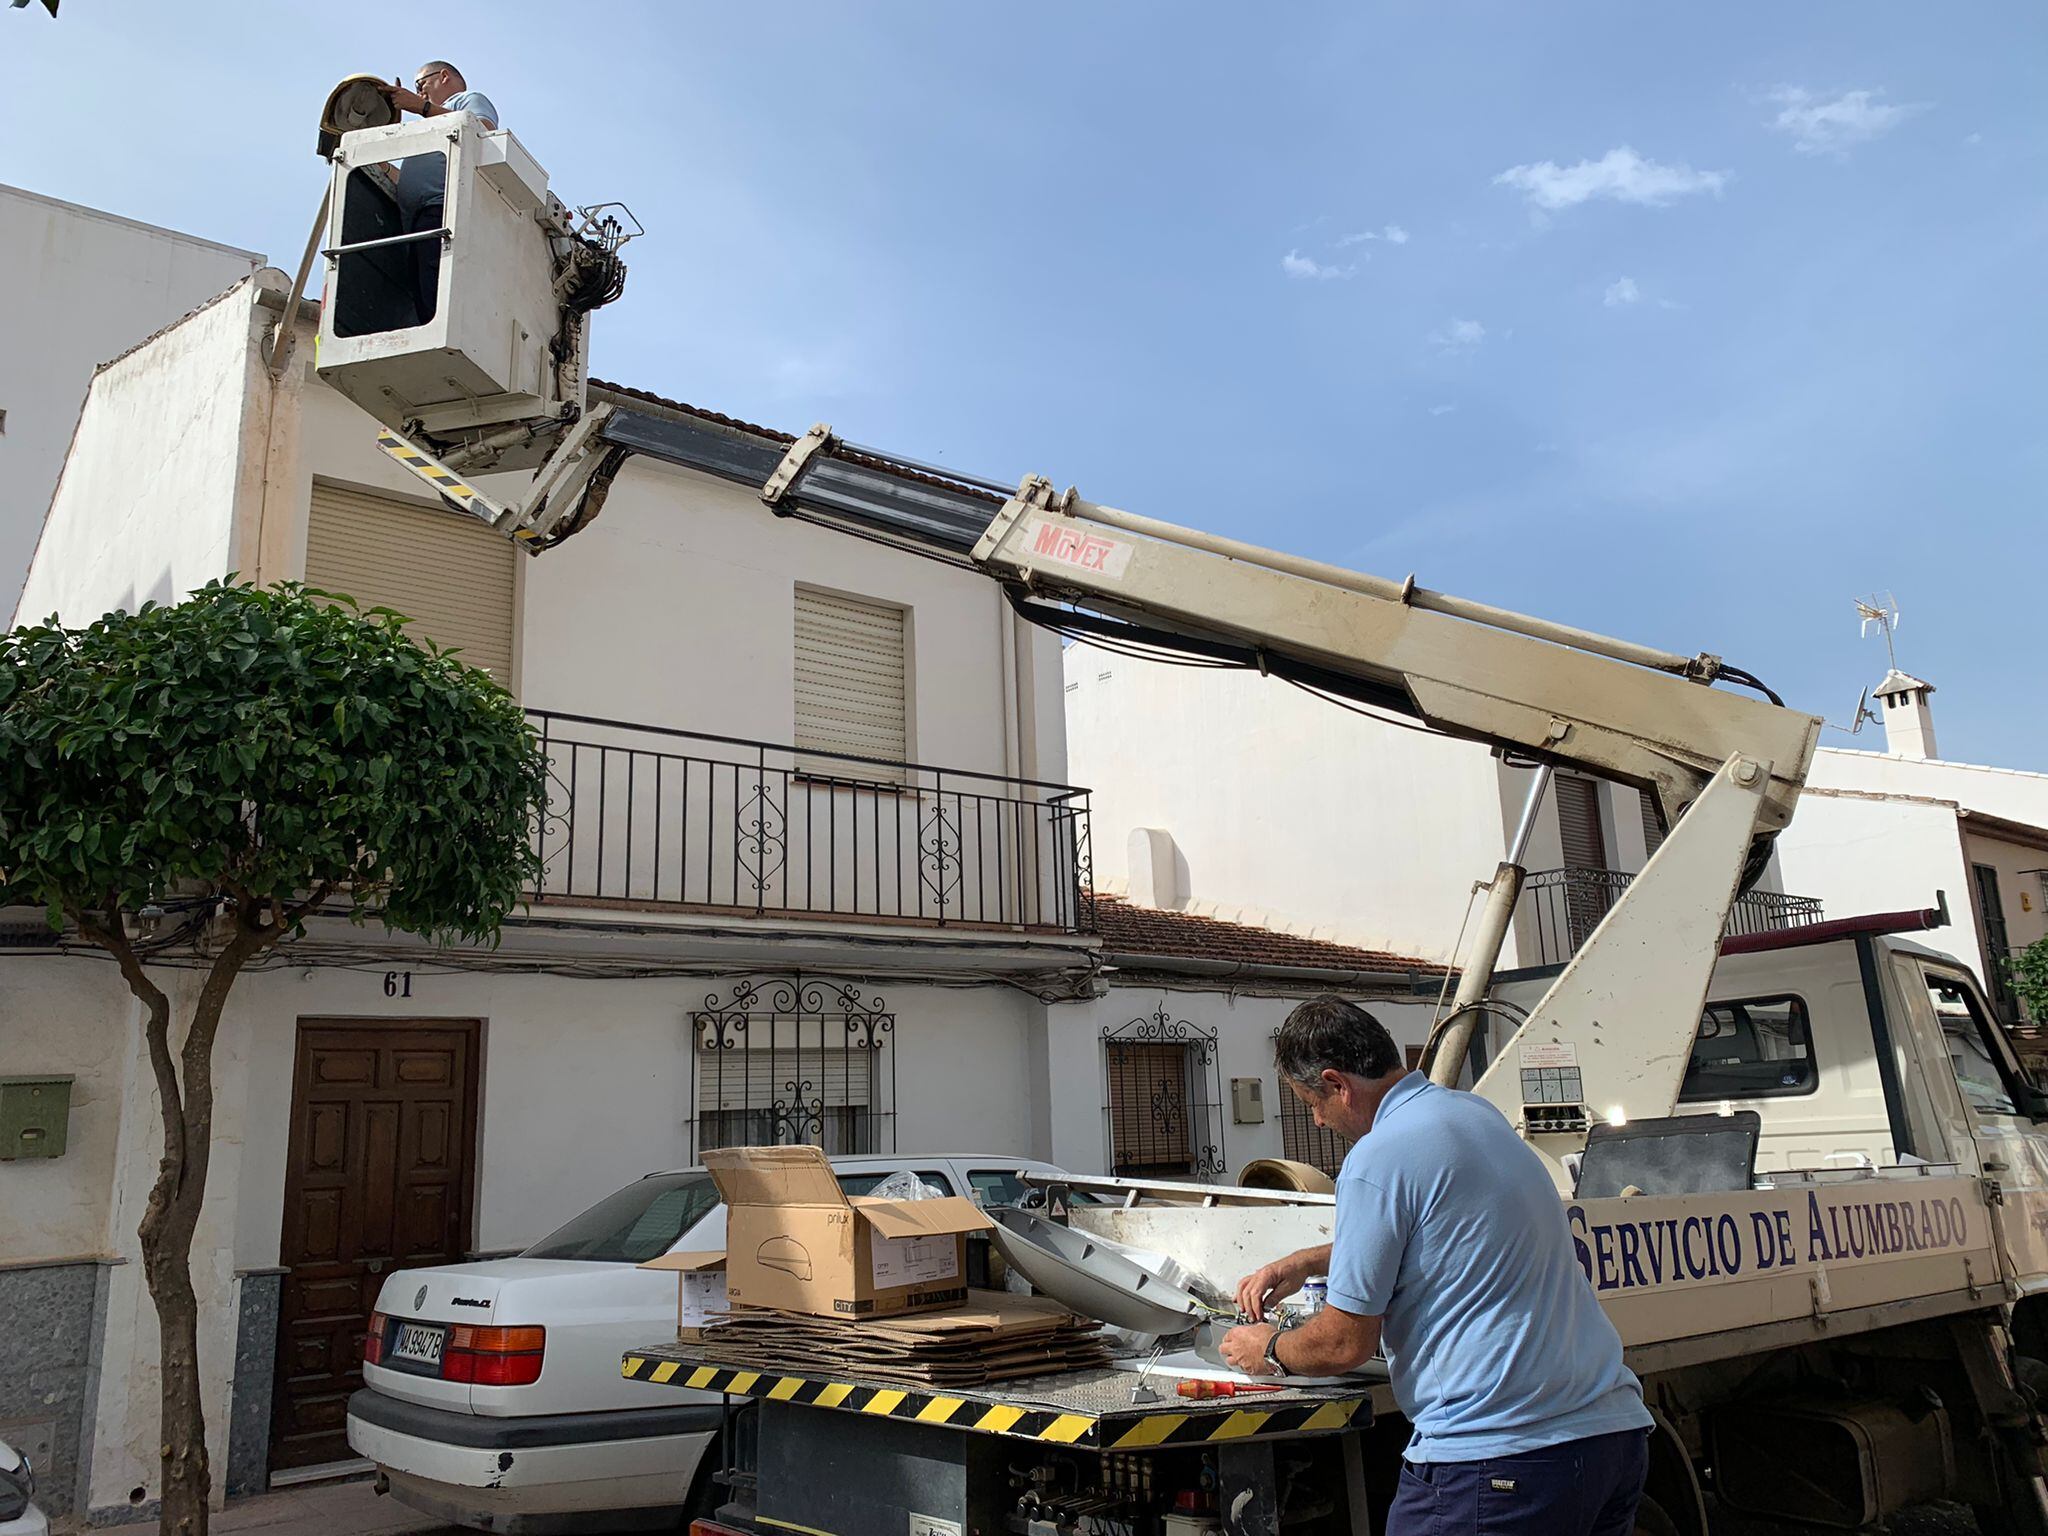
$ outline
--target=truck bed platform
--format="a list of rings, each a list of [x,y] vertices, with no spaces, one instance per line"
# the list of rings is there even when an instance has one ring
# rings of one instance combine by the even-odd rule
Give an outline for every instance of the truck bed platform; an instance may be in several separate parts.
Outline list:
[[[1247,1397],[1197,1400],[1174,1397],[1170,1378],[1116,1367],[993,1382],[982,1387],[922,1390],[843,1374],[822,1375],[793,1357],[782,1369],[746,1369],[706,1362],[700,1346],[677,1342],[652,1345],[623,1356],[623,1376],[660,1385],[876,1416],[1085,1449],[1123,1451],[1265,1439],[1296,1439],[1370,1424],[1372,1382],[1361,1379],[1356,1386],[1298,1386]],[[1163,1401],[1133,1403],[1132,1393],[1142,1380],[1152,1391],[1164,1390]]]

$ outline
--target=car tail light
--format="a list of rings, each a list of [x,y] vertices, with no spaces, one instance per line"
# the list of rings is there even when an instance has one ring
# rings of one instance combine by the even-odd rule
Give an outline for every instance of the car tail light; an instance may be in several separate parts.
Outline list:
[[[386,1316],[374,1311],[368,1319],[367,1330],[362,1341],[362,1359],[365,1364],[380,1364],[382,1359],[384,1338],[386,1328]]]
[[[706,1519],[698,1519],[691,1522],[689,1528],[689,1536],[748,1536],[745,1532],[736,1527]]]
[[[545,1343],[545,1329],[538,1326],[510,1327],[455,1325],[450,1330],[442,1358],[442,1376],[446,1380],[491,1386],[514,1386],[535,1383],[541,1374]]]

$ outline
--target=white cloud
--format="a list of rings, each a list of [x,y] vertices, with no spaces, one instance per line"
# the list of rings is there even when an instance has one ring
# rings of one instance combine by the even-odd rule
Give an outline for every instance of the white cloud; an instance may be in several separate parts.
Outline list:
[[[1383,240],[1390,244],[1401,245],[1408,243],[1411,237],[1406,229],[1399,225],[1389,224],[1378,230],[1359,231],[1342,236],[1335,244],[1339,250],[1371,242]]]
[[[1931,108],[1931,102],[1887,103],[1877,100],[1882,91],[1852,90],[1826,100],[1803,88],[1786,86],[1774,91],[1769,98],[1782,108],[1770,126],[1792,137],[1795,149],[1804,154],[1845,155],[1850,148],[1883,136],[1906,120]]]
[[[1439,417],[1456,412],[1458,408],[1455,404],[1439,404],[1429,407],[1428,413],[1433,417]]]
[[[1975,146],[1983,143],[1983,136],[1981,132],[1972,132],[1963,139],[1963,143],[1967,146]]]
[[[1719,196],[1732,174],[1724,171],[1697,171],[1683,164],[1667,165],[1646,159],[1626,145],[1611,150],[1598,161],[1585,160],[1568,167],[1549,161],[1514,166],[1496,176],[1493,182],[1521,191],[1532,205],[1546,211],[1558,211],[1599,198],[1647,206],[1662,206],[1679,197],[1703,193]]]
[[[1485,339],[1487,332],[1483,324],[1477,320],[1453,318],[1446,326],[1431,334],[1428,341],[1444,351],[1469,351],[1477,348]]]
[[[1633,305],[1640,302],[1642,296],[1638,286],[1632,278],[1623,276],[1606,288],[1603,302],[1608,307],[1620,307]]]
[[[1356,266],[1339,266],[1319,262],[1312,258],[1301,254],[1298,249],[1292,249],[1280,259],[1281,270],[1290,278],[1304,280],[1324,280],[1349,278],[1355,274]]]

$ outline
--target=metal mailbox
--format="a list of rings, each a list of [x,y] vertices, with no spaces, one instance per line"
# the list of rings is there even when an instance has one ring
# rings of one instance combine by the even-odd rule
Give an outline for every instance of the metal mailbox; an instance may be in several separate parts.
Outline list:
[[[73,1077],[63,1076],[0,1076],[0,1161],[61,1156],[65,1149]]]

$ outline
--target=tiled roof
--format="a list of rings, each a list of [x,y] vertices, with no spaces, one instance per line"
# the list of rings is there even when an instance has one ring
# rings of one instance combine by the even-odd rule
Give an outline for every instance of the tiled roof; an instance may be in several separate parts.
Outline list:
[[[594,378],[588,381],[592,388],[655,405],[786,445],[796,442],[793,435],[669,398],[647,390]]]
[[[1095,898],[1096,919],[1105,950],[1240,962],[1250,966],[1287,966],[1360,971],[1442,973],[1445,967],[1421,959],[1289,934],[1257,926],[1133,905],[1120,898],[1098,893]]]
[[[797,442],[796,436],[641,389],[594,378],[589,381],[591,387],[627,400],[639,401],[786,446]],[[941,474],[928,473],[840,446],[836,451],[836,458],[884,472],[906,481],[939,487],[997,507],[1004,500],[982,485],[950,479]]]

